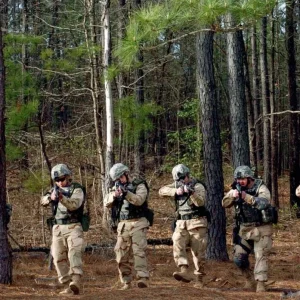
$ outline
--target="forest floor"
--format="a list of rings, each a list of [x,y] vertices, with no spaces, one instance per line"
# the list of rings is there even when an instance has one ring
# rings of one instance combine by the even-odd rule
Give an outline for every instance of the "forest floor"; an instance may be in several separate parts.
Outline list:
[[[232,216],[229,212],[227,216],[228,222],[227,237],[229,260],[225,262],[207,261],[206,265],[205,288],[201,289],[194,288],[193,283],[182,283],[175,280],[171,275],[176,269],[172,254],[172,246],[164,245],[148,245],[147,256],[151,275],[149,288],[140,289],[134,284],[132,290],[120,291],[121,284],[118,280],[117,268],[115,263],[113,250],[114,238],[106,236],[100,225],[94,224],[86,235],[87,244],[106,243],[111,247],[98,248],[93,252],[84,252],[84,266],[83,287],[80,295],[71,297],[78,299],[111,299],[115,300],[128,299],[245,299],[280,299],[282,291],[295,292],[300,289],[300,219],[295,218],[288,207],[287,178],[280,181],[280,201],[283,208],[280,212],[280,223],[274,227],[274,239],[273,248],[269,258],[269,278],[274,282],[266,293],[256,293],[250,290],[243,290],[244,281],[239,272],[232,262],[232,247],[231,242]],[[63,288],[57,283],[55,270],[49,270],[47,255],[42,252],[13,252],[13,285],[0,285],[0,299],[34,299],[39,298],[43,299],[70,298],[58,296],[59,291]],[[160,178],[151,184],[151,205],[156,213],[154,226],[149,229],[148,237],[152,239],[164,239],[172,237],[170,228],[172,211],[170,203],[156,196],[159,187],[168,182],[169,178]],[[11,244],[13,248],[17,248],[16,242],[22,245],[30,242],[30,246],[46,246],[38,242],[39,238],[31,236],[42,235],[38,230],[41,226],[40,222],[36,222],[35,232],[22,217],[26,212],[22,206],[17,204],[15,197],[20,197],[18,190],[15,194],[11,193],[9,200],[14,206],[12,221],[10,225]],[[26,201],[26,195],[22,194],[23,206]],[[193,270],[191,256],[189,252],[191,271]],[[250,259],[253,268],[253,254]],[[31,229],[26,231],[26,227]]]

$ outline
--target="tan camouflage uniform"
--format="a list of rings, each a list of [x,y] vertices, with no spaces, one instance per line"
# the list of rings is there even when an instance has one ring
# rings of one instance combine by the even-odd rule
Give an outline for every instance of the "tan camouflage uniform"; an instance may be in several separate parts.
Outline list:
[[[123,220],[118,223],[117,232],[117,240],[115,248],[116,258],[118,265],[118,269],[122,283],[129,283],[132,281],[133,277],[131,266],[132,257],[133,255],[134,269],[135,269],[137,278],[149,278],[149,274],[146,257],[147,239],[146,235],[149,224],[148,220],[144,217],[135,219]],[[136,206],[141,206],[146,201],[148,194],[146,186],[142,183],[137,186],[135,194],[129,191],[127,193],[125,197],[127,201]],[[111,208],[115,200],[114,195],[114,187],[111,192],[105,197],[104,201],[106,207]]]
[[[268,224],[257,226],[245,226],[241,223],[239,234],[242,239],[241,243],[245,245],[245,246],[250,249],[253,247],[246,241],[254,241],[254,246],[253,248],[255,256],[254,277],[256,281],[260,281],[264,282],[268,280],[268,255],[272,247],[272,240],[273,228],[272,224]],[[248,194],[246,194],[246,198],[244,199],[246,202],[250,202],[254,200],[254,198],[262,198],[267,199],[270,203],[271,199],[270,192],[266,186],[267,185],[262,184],[259,188],[255,197]],[[232,188],[225,196],[222,201],[223,207],[228,208],[233,207],[235,199],[232,195],[234,190]],[[248,255],[246,251],[239,245],[234,245],[234,259],[238,259],[242,255]]]
[[[176,265],[179,267],[183,265],[189,265],[187,256],[186,247],[187,244],[190,243],[193,260],[195,268],[194,274],[204,274],[204,257],[207,244],[207,221],[206,217],[199,217],[199,218],[187,220],[176,220],[176,227],[172,237],[173,243],[173,254]],[[188,201],[196,206],[200,207],[205,205],[205,190],[202,184],[198,183],[195,186],[195,192],[190,197]],[[159,196],[169,196],[174,198],[176,193],[177,188],[175,187],[175,183],[163,187],[159,189]]]
[[[53,257],[53,262],[57,270],[58,278],[60,283],[66,283],[70,281],[73,275],[83,275],[82,266],[82,252],[84,251],[85,245],[81,223],[72,223],[63,225],[55,224],[52,229],[52,238],[51,253]],[[73,211],[79,208],[82,204],[84,200],[84,194],[81,188],[76,188],[70,198],[63,196],[59,202],[55,219],[63,219],[64,215],[67,210]],[[45,206],[50,204],[50,193],[48,193],[41,198],[41,204]],[[69,188],[60,188],[66,190]]]

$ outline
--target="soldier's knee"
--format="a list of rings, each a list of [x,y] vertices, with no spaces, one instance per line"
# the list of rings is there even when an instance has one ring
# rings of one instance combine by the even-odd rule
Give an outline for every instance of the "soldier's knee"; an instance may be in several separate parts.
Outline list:
[[[236,266],[242,269],[247,269],[249,267],[249,263],[248,254],[245,254],[241,253],[239,254],[235,254],[233,258],[233,260]]]

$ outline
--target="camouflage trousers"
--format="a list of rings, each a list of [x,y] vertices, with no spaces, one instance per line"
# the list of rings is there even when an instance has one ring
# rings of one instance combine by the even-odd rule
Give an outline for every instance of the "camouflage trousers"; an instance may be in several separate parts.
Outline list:
[[[131,282],[133,277],[131,265],[133,261],[133,263],[137,278],[148,278],[149,276],[146,257],[147,240],[146,235],[147,234],[148,222],[145,218],[142,218],[137,220],[131,221],[121,221],[118,225],[118,233],[116,245],[114,250],[116,254],[116,260],[118,264],[118,269],[120,277],[122,283],[127,283]]]
[[[195,269],[194,274],[204,274],[204,262],[205,252],[207,244],[207,227],[194,227],[198,221],[190,220],[186,221],[178,220],[176,224],[176,227],[172,237],[173,243],[173,254],[175,263],[179,267],[183,265],[189,265],[187,255],[186,248],[188,244],[190,245]]]
[[[85,245],[83,237],[83,232],[82,227],[80,223],[73,223],[75,224],[61,225],[54,225],[52,231],[52,237],[51,253],[53,257],[53,262],[56,268],[57,273],[59,282],[62,283],[68,282],[71,278],[71,276],[76,274],[81,275],[83,274],[82,267],[82,252],[84,251]]]
[[[262,226],[249,228],[241,226],[239,234],[241,238],[240,243],[234,246],[234,260],[237,261],[244,259],[248,260],[249,253],[253,250],[255,255],[254,278],[257,281],[268,281],[268,255],[272,247],[272,235],[273,231],[272,229],[272,225],[264,225]]]

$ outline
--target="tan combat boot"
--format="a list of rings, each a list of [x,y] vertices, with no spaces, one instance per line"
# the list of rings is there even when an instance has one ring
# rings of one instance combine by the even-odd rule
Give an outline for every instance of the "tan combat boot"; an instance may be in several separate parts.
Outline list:
[[[147,284],[148,278],[144,277],[141,278],[139,278],[139,280],[137,282],[137,286],[140,288],[147,288],[148,286],[148,282]]]
[[[246,289],[254,289],[255,287],[255,283],[253,277],[252,271],[249,269],[244,269],[243,271],[242,269],[242,274],[246,281],[244,287]]]
[[[128,283],[124,283],[123,286],[118,290],[126,290],[131,289],[131,284],[129,281]]]
[[[204,287],[203,278],[203,274],[196,274],[195,277],[195,282],[194,287],[197,288],[202,289]]]
[[[176,280],[181,281],[187,283],[188,283],[192,280],[188,273],[188,267],[187,265],[184,265],[180,266],[180,272],[175,272],[174,271],[173,276]]]
[[[69,281],[68,281],[64,283],[63,282],[64,289],[60,292],[58,293],[61,295],[72,295],[73,293],[74,292],[70,289],[69,285]]]
[[[257,283],[256,292],[266,292],[266,289],[265,282],[259,281]]]
[[[69,283],[69,287],[74,294],[77,295],[78,295],[80,291],[80,287],[81,275],[77,274],[73,275],[72,276],[72,280],[70,284]]]

